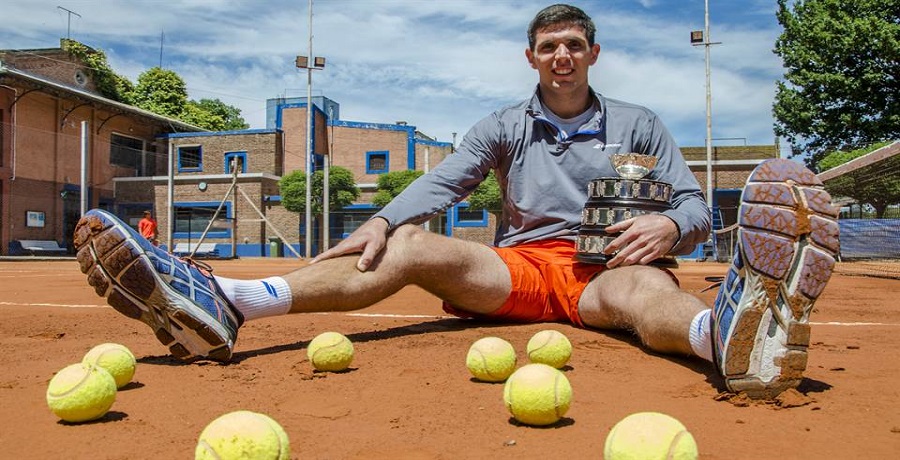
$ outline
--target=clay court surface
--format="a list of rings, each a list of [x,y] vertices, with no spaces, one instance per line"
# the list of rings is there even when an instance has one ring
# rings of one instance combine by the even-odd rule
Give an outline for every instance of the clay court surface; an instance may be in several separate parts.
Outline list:
[[[263,319],[242,327],[233,362],[227,366],[209,362],[183,364],[169,357],[146,326],[116,313],[87,285],[75,261],[0,261],[0,407],[0,458],[168,459],[192,458],[198,435],[207,423],[223,413],[241,409],[265,412],[283,425],[291,440],[292,458],[327,459],[601,458],[606,433],[622,417],[637,411],[660,411],[679,418],[695,436],[703,459],[800,458],[897,458],[900,444],[900,280],[836,274],[815,307],[808,369],[798,392],[789,392],[781,401],[763,404],[725,393],[711,366],[697,359],[663,357],[643,351],[628,334],[580,330],[565,324],[497,325],[445,317],[436,298],[413,286],[378,304],[355,313],[312,314]],[[565,332],[575,349],[566,374],[574,390],[573,404],[563,421],[548,428],[532,428],[514,423],[502,402],[503,385],[474,382],[464,365],[470,343],[488,334],[504,338],[515,346],[522,364],[527,340],[544,327]],[[134,381],[119,392],[111,411],[100,421],[78,425],[63,424],[46,408],[46,386],[56,371],[79,360],[94,344],[120,342],[132,349],[139,362]],[[316,334],[331,330],[346,334],[355,344],[356,357],[350,371],[338,374],[314,372],[306,357],[306,345]],[[250,278],[284,273],[303,264],[295,260],[246,259],[212,262],[216,275]],[[676,272],[685,288],[696,293],[708,284],[703,276],[724,274],[725,264],[684,262]],[[712,303],[714,290],[698,295]]]

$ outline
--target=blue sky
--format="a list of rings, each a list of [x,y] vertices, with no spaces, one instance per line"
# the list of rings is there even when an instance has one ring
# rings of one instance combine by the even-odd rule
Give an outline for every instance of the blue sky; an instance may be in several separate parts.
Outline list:
[[[538,10],[552,2],[517,1],[411,0],[316,0],[313,5],[313,55],[327,57],[326,69],[313,73],[313,95],[323,95],[339,103],[343,120],[389,123],[404,120],[436,139],[449,142],[455,132],[460,138],[475,122],[498,108],[530,97],[538,74],[526,64],[526,25]],[[220,0],[6,0],[0,20],[0,49],[54,48],[67,33],[68,15],[58,5],[82,15],[71,19],[71,37],[106,53],[113,68],[134,81],[141,72],[160,63],[160,33],[164,33],[162,65],[184,77],[191,98],[218,98],[239,108],[253,129],[265,127],[265,99],[306,95],[306,73],[294,67],[294,57],[308,52],[308,3],[304,0],[240,1]],[[591,85],[606,96],[644,105],[658,113],[681,146],[703,146],[706,137],[704,49],[689,44],[689,32],[704,27],[704,0],[597,0],[572,2],[593,16],[602,50],[598,64],[591,69]],[[781,29],[776,20],[774,0],[710,1],[711,40],[723,43],[711,49],[714,145],[769,144],[775,142],[771,112],[775,82],[784,75],[780,59],[771,52]]]

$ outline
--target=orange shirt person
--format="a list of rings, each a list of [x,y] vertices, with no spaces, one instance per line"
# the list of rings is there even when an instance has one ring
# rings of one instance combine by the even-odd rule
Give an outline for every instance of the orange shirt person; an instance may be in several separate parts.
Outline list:
[[[138,228],[140,234],[149,241],[155,245],[158,245],[158,225],[156,220],[152,216],[150,211],[144,211],[143,218],[139,221]]]

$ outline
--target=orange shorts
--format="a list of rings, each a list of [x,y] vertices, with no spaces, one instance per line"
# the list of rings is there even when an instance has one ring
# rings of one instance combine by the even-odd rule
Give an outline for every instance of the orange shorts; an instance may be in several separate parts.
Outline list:
[[[546,240],[504,248],[492,248],[504,261],[510,271],[512,286],[510,295],[502,306],[491,314],[477,314],[461,310],[445,302],[443,306],[445,312],[461,317],[530,323],[541,322],[570,322],[580,327],[584,326],[578,313],[578,303],[584,289],[594,276],[606,270],[606,265],[579,263],[572,258],[576,253],[573,240]]]
[[[504,261],[510,271],[512,288],[510,295],[500,308],[489,314],[472,313],[458,308],[446,302],[442,303],[444,311],[459,317],[523,323],[554,322],[569,322],[579,327],[585,327],[578,312],[578,303],[584,289],[593,278],[608,268],[602,264],[591,264],[578,262],[573,258],[576,253],[573,240],[545,240],[504,248],[492,248]],[[676,284],[680,284],[677,277],[666,268],[659,268],[670,276]]]

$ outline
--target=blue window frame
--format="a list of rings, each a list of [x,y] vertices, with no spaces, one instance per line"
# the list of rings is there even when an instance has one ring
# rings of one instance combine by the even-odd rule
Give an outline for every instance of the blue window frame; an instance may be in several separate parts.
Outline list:
[[[232,174],[232,164],[233,160],[237,160],[239,167],[239,173],[246,173],[247,157],[246,151],[237,151],[233,152],[226,152],[224,156],[224,170],[225,174]]]
[[[368,151],[366,154],[366,174],[378,174],[387,173],[389,170],[389,151]]]
[[[455,210],[453,213],[453,227],[486,227],[488,224],[488,218],[487,211],[482,209],[478,210],[469,210],[469,203],[463,202],[455,206]]]
[[[192,145],[190,146],[179,146],[177,150],[178,156],[178,172],[200,172],[203,170],[202,163],[202,146],[198,145]]]
[[[181,239],[194,238],[199,238],[206,228],[219,205],[219,202],[175,202],[174,207],[174,227],[173,237]],[[230,238],[232,234],[232,202],[226,202],[207,234],[207,238]]]

